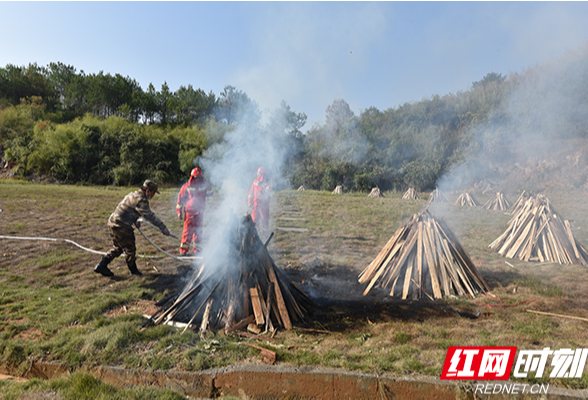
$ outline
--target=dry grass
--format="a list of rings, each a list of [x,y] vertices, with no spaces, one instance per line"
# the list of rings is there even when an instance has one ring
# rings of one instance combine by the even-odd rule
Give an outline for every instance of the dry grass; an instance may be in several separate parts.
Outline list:
[[[402,193],[386,193],[384,198],[367,198],[365,194],[336,196],[310,190],[277,192],[272,207],[274,238],[269,246],[270,254],[291,279],[315,299],[318,307],[303,328],[331,331],[327,334],[296,330],[278,333],[279,344],[263,344],[278,353],[278,363],[297,365],[318,364],[377,373],[439,375],[448,345],[505,345],[528,349],[582,347],[588,342],[587,322],[527,313],[529,309],[588,318],[588,296],[584,290],[588,277],[587,267],[529,263],[502,258],[486,246],[505,230],[510,215],[477,207],[459,207],[451,204],[459,194],[446,194],[450,203],[432,205],[435,215],[443,217],[492,289],[493,296],[420,303],[391,300],[387,294],[374,289],[364,298],[356,276],[374,258],[403,221],[426,205],[425,200],[401,200]],[[91,270],[100,257],[63,242],[0,240],[0,359],[16,370],[26,367],[28,359],[57,360],[72,364],[101,363],[139,368],[196,370],[234,363],[260,362],[258,354],[233,336],[210,335],[203,339],[193,332],[182,335],[170,327],[156,327],[141,331],[142,313],[154,310],[154,303],[180,287],[191,266],[169,258],[139,259],[139,267],[146,275],[144,279],[131,279],[122,259],[113,262],[114,280],[95,275]],[[109,246],[106,218],[130,188],[101,188],[0,182],[0,235],[55,237],[70,239],[96,250],[105,251]],[[585,192],[545,193],[562,217],[573,220],[574,233],[582,244],[588,245],[588,206]],[[182,231],[173,207],[177,190],[168,188],[150,204],[176,235]],[[169,252],[177,252],[176,241],[151,232],[156,242]],[[156,255],[156,250],[137,234],[138,253]],[[304,221],[279,220],[286,210],[299,212]],[[582,380],[551,382],[574,387],[588,387],[586,374]],[[305,232],[287,232],[275,229],[282,225],[309,229]],[[506,193],[511,201],[519,193]],[[475,194],[481,204],[487,197]]]

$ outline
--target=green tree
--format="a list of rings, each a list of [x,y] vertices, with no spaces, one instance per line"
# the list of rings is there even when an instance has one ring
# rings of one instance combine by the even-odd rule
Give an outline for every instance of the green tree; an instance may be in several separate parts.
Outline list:
[[[175,103],[174,113],[176,117],[176,123],[189,125],[195,123],[204,121],[205,118],[212,113],[217,103],[215,94],[211,92],[207,95],[202,89],[194,90],[191,84],[187,87],[181,86],[174,94],[176,100]]]
[[[145,123],[152,124],[156,121],[156,117],[158,113],[157,92],[155,88],[152,83],[150,83],[146,92],[142,96],[142,107]]]
[[[161,87],[161,91],[157,92],[155,97],[156,101],[158,122],[163,125],[166,125],[173,121],[173,110],[175,105],[174,100],[173,94],[170,90],[167,82],[164,82]]]
[[[232,86],[228,85],[223,90],[220,95],[218,106],[215,113],[218,120],[230,125],[236,124],[248,126],[257,126],[261,118],[257,103],[248,97],[247,94],[239,90]]]

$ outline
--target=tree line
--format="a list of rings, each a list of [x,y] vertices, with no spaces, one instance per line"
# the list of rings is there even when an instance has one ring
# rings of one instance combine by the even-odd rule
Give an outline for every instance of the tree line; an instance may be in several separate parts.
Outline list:
[[[165,82],[158,92],[151,84],[144,92],[134,79],[116,74],[87,74],[60,63],[51,63],[45,68],[34,64],[24,67],[9,65],[0,69],[0,144],[4,159],[18,164],[20,175],[47,174],[60,181],[99,184],[136,184],[149,175],[162,182],[176,183],[182,181],[193,166],[192,161],[214,143],[222,142],[226,133],[242,125],[267,132],[278,145],[290,150],[283,169],[292,187],[329,190],[340,184],[347,190],[368,191],[373,187],[402,190],[411,185],[423,191],[434,188],[440,177],[475,155],[507,158],[514,150],[513,141],[530,132],[533,138],[553,138],[588,137],[588,51],[585,47],[556,61],[506,76],[490,72],[466,90],[410,102],[384,110],[370,107],[355,115],[344,99],[336,99],[325,109],[325,122],[313,126],[305,132],[306,114],[293,111],[284,101],[264,125],[257,103],[245,93],[228,85],[218,96],[186,85],[172,93]]]
[[[205,118],[219,105],[219,99],[212,92],[206,93],[201,89],[194,89],[192,85],[182,86],[173,93],[165,81],[159,91],[150,83],[147,90],[143,90],[136,80],[119,74],[112,75],[101,71],[96,74],[86,74],[83,70],[79,72],[72,66],[57,62],[44,67],[31,62],[28,66],[17,66],[9,64],[4,68],[0,68],[0,98],[4,105],[19,105],[22,99],[29,99],[34,96],[42,98],[48,113],[55,113],[52,117],[54,121],[67,122],[88,113],[103,118],[114,116],[120,116],[132,122],[143,122],[149,124],[193,124]]]

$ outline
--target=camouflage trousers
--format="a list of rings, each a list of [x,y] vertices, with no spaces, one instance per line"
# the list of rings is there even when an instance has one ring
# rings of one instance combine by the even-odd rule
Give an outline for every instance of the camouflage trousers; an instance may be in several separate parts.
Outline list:
[[[136,252],[135,237],[133,229],[109,226],[110,234],[112,240],[113,246],[107,253],[105,257],[107,258],[109,262],[119,256],[124,252],[127,265],[134,265],[136,260]]]

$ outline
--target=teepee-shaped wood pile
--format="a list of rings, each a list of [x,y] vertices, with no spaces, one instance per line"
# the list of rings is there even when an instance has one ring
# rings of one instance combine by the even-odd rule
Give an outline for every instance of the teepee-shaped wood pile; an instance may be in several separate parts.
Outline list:
[[[226,333],[246,329],[252,324],[260,328],[272,331],[279,326],[292,330],[292,322],[301,321],[308,313],[312,304],[309,298],[277,268],[267,250],[266,246],[259,237],[251,216],[247,215],[239,221],[236,217],[229,224],[223,240],[216,250],[194,274],[179,296],[172,299],[150,318],[149,323],[159,324],[171,321],[189,322],[187,326],[198,327],[202,330],[224,328]]]
[[[497,192],[495,197],[492,198],[487,201],[483,206],[484,209],[493,210],[508,210],[510,207],[510,203],[506,197],[500,192]]]
[[[305,191],[305,187],[302,185],[296,190],[299,191]]]
[[[460,206],[479,206],[478,202],[477,202],[473,196],[466,192],[466,193],[461,194],[457,199],[454,204]]]
[[[371,191],[368,197],[378,198],[379,197],[384,197],[381,192],[379,188],[378,187],[374,187]]]
[[[363,294],[366,295],[376,283],[382,288],[390,291],[390,296],[406,299],[438,299],[452,295],[462,296],[467,295],[474,297],[478,293],[490,291],[489,287],[455,237],[443,221],[435,218],[425,209],[421,214],[415,215],[397,231],[372,262],[359,276],[359,283],[369,283]]]
[[[337,185],[335,189],[333,190],[332,194],[343,194],[342,186],[341,185]]]
[[[416,200],[420,199],[419,195],[418,194],[414,188],[410,187],[404,194],[402,198],[402,199],[411,200]]]
[[[497,250],[500,255],[510,258],[516,258],[526,261],[555,262],[562,264],[574,264],[587,265],[588,253],[584,247],[574,238],[569,221],[562,219],[552,207],[548,199],[542,195],[529,198],[522,209],[510,220],[508,229],[488,247]]]
[[[437,188],[432,192],[428,200],[429,203],[438,202],[448,202],[448,201],[444,194]]]
[[[524,207],[527,201],[531,196],[531,195],[524,190],[512,206],[510,207],[509,212],[510,214],[515,215]]]

